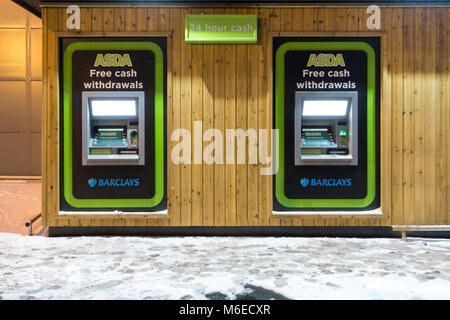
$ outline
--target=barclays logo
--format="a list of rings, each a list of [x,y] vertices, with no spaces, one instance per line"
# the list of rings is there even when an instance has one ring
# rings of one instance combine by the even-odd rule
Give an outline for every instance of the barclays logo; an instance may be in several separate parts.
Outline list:
[[[96,186],[97,182],[97,180],[93,178],[90,178],[88,181],[89,186],[92,188]]]
[[[105,179],[99,178],[101,179],[89,178],[88,183],[91,188],[98,187],[138,187],[140,184],[140,180],[139,178],[135,179],[117,179],[113,178]]]
[[[351,187],[352,183],[352,179],[350,178],[345,179],[323,178],[313,178],[309,179],[307,178],[303,178],[300,180],[300,184],[304,187],[310,186],[313,187],[319,186],[322,187]]]
[[[307,187],[309,184],[309,179],[305,178],[302,178],[300,182],[303,187]]]

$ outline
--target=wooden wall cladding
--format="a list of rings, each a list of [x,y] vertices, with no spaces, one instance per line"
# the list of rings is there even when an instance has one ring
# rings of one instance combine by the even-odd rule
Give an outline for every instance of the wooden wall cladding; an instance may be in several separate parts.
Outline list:
[[[359,7],[249,8],[163,8],[137,7],[81,7],[81,30],[69,32],[66,28],[66,8],[43,7],[44,43],[43,156],[43,200],[44,224],[54,226],[281,226],[313,225],[318,226],[380,226],[404,224],[448,224],[450,217],[450,123],[449,32],[450,8],[383,7],[381,11],[381,30],[368,30],[366,26],[366,8]],[[63,35],[82,36],[93,35],[102,36],[169,34],[167,89],[168,139],[168,157],[174,144],[170,139],[171,130],[182,127],[193,131],[195,121],[203,121],[203,130],[214,127],[220,130],[238,128],[270,129],[272,121],[272,75],[271,36],[278,33],[309,35],[317,32],[338,33],[383,33],[382,49],[381,118],[381,168],[382,217],[352,216],[272,216],[272,177],[259,175],[259,165],[175,165],[168,161],[168,217],[122,215],[94,216],[58,216],[59,189],[58,58],[57,37]],[[184,16],[191,13],[258,13],[259,39],[258,44],[244,45],[184,44]]]

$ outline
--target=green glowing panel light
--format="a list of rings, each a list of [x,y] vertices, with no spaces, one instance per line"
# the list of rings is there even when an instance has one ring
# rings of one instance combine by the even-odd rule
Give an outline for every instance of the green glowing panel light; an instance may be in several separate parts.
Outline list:
[[[343,137],[347,136],[347,132],[344,130],[340,130],[339,135]]]
[[[187,14],[185,17],[185,43],[253,43],[257,42],[258,21],[256,14]]]

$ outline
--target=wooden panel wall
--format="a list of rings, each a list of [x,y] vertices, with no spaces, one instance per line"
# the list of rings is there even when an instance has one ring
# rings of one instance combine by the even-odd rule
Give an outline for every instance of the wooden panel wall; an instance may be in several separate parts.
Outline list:
[[[55,226],[121,225],[175,226],[200,225],[206,226],[287,225],[336,225],[340,226],[414,224],[448,224],[450,217],[450,123],[449,32],[450,8],[382,7],[382,29],[375,32],[385,32],[383,51],[381,124],[382,138],[382,200],[383,218],[373,218],[354,216],[272,216],[272,179],[268,176],[260,176],[258,165],[229,165],[213,164],[175,165],[168,161],[168,217],[132,216],[58,216],[58,151],[59,145],[57,36],[116,35],[151,35],[160,32],[169,33],[167,100],[168,128],[168,157],[174,143],[169,141],[172,130],[180,127],[194,131],[194,121],[203,121],[203,131],[213,127],[221,130],[237,128],[271,129],[272,119],[272,79],[271,34],[275,32],[303,35],[318,32],[374,32],[366,28],[366,9],[361,7],[232,8],[208,8],[82,7],[82,20],[81,31],[70,32],[66,30],[66,14],[64,8],[43,8],[44,55],[43,164],[43,208],[45,224]],[[186,13],[257,13],[259,18],[259,43],[250,45],[230,45],[184,44],[184,17]]]

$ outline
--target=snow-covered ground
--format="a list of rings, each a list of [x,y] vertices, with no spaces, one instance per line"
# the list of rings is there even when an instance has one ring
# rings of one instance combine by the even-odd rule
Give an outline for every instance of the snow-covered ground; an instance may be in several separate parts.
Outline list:
[[[40,180],[0,180],[0,232],[9,232],[14,233],[27,234],[28,229],[25,225],[25,221],[41,212],[41,184]],[[42,227],[40,219],[33,226],[34,231],[39,231]]]
[[[95,237],[61,238],[31,237],[5,233],[0,233],[0,299],[234,299],[238,298],[341,299],[450,299],[450,240],[438,239],[409,239],[405,242],[395,239],[296,238],[181,237],[165,238],[133,237]]]

